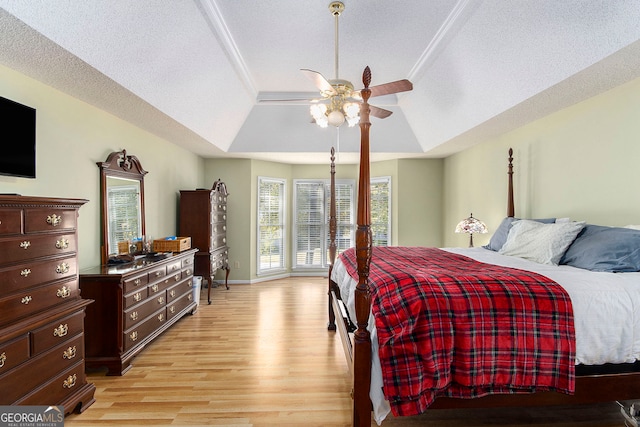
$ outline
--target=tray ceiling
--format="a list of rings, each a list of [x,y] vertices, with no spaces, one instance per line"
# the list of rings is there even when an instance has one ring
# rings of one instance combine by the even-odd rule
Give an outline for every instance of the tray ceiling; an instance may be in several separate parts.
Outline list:
[[[140,0],[54,2],[49,0],[0,0],[0,64],[12,68],[117,116],[204,157],[246,157],[294,163],[326,163],[329,147],[339,145],[341,162],[356,162],[359,142],[358,128],[321,128],[311,123],[306,103],[261,103],[265,99],[318,96],[314,87],[298,69],[314,69],[333,79],[334,19],[328,11],[329,1],[271,0]],[[340,77],[361,88],[361,70],[370,65],[373,85],[408,77],[414,84],[413,92],[376,98],[371,103],[395,112],[385,120],[372,119],[372,159],[444,157],[640,76],[640,9],[636,0],[599,1],[593,0],[522,0],[514,3],[501,0],[409,0],[400,2],[344,0],[346,9],[340,17]]]

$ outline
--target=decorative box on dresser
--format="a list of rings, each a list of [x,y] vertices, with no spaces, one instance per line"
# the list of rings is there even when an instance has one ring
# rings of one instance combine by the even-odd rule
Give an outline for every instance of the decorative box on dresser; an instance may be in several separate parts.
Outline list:
[[[143,350],[145,346],[187,314],[195,312],[197,304],[193,296],[194,255],[197,249],[191,249],[178,253],[161,254],[154,256],[144,256],[132,262],[113,265],[104,265],[80,271],[80,288],[83,296],[95,300],[87,310],[86,344],[86,365],[90,368],[107,367],[107,375],[122,375],[130,369],[132,359]]]
[[[225,286],[228,290],[229,262],[226,234],[227,206],[228,191],[224,182],[217,180],[211,189],[180,190],[180,236],[191,236],[193,246],[200,249],[195,258],[195,274],[201,276],[208,281],[208,303],[211,304],[211,290],[216,272],[220,269],[226,270],[225,279]]]
[[[66,413],[83,411],[94,402],[95,385],[87,382],[85,374],[84,345],[84,330],[85,310],[92,301],[81,298],[78,285],[77,220],[79,208],[88,200],[0,195],[0,390],[0,405],[48,405],[63,406]]]

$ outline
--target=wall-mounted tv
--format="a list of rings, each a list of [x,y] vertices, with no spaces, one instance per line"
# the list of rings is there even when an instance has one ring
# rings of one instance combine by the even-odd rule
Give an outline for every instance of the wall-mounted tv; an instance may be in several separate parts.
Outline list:
[[[0,97],[0,175],[4,175],[31,178],[36,178],[36,113],[35,109],[5,98]]]

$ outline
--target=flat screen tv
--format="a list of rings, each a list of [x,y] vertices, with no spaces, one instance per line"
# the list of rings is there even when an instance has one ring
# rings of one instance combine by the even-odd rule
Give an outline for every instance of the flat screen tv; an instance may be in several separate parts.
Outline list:
[[[31,178],[36,178],[36,113],[35,109],[0,96],[0,175],[4,175]]]

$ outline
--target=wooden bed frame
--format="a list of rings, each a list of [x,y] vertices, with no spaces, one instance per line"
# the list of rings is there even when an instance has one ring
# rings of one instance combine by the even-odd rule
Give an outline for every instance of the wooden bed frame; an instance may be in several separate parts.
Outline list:
[[[371,74],[368,66],[363,74],[362,104],[360,110],[361,141],[358,190],[356,244],[357,267],[359,278],[355,293],[356,322],[354,327],[348,318],[346,308],[342,302],[337,284],[331,280],[331,273],[336,255],[335,161],[333,147],[331,151],[331,188],[329,228],[330,234],[329,255],[330,259],[329,276],[329,330],[338,330],[353,379],[353,427],[370,427],[372,407],[369,396],[371,377],[371,339],[367,327],[371,304],[369,289],[369,268],[372,242],[370,224],[370,150],[369,133],[371,124],[369,120],[369,106]],[[503,395],[492,395],[475,399],[438,398],[429,408],[481,408],[511,406],[543,406],[593,403],[640,398],[640,363],[620,365],[576,366],[575,395],[569,395],[553,392],[543,392],[531,394]],[[508,193],[507,216],[514,217],[513,176],[513,150],[509,148],[508,167]]]

